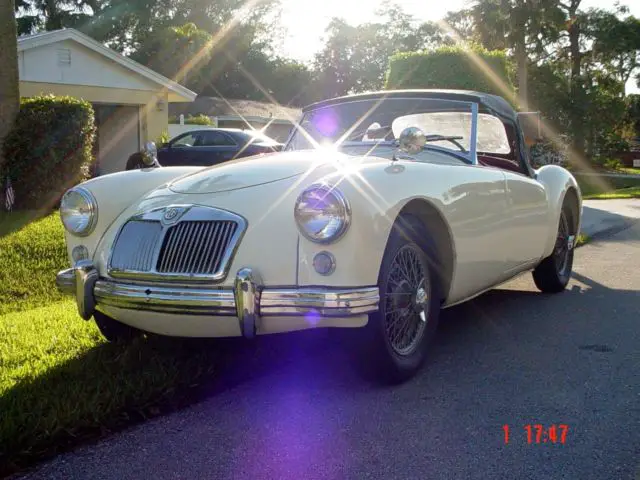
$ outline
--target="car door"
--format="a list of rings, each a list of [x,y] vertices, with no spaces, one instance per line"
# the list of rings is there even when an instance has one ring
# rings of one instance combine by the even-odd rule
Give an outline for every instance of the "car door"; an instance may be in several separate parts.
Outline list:
[[[159,163],[163,166],[185,166],[194,165],[195,150],[196,146],[199,141],[199,132],[187,132],[177,137],[170,141],[166,148],[162,149],[158,152],[158,157]]]
[[[512,239],[506,251],[507,272],[515,272],[531,266],[540,260],[549,235],[548,226],[548,203],[544,187],[536,180],[526,175],[513,172],[505,172],[506,177],[508,212],[506,227],[510,233]]]
[[[217,130],[210,130],[206,131],[202,131],[198,143],[196,147],[195,160],[199,166],[207,166],[219,163],[233,159],[239,149],[238,145],[232,137],[225,132]]]
[[[504,280],[506,254],[503,247],[508,241],[508,234],[503,227],[507,208],[506,182],[504,173],[497,169],[490,169],[477,165],[452,165],[446,166],[446,181],[441,177],[427,182],[437,181],[440,186],[447,186],[443,196],[444,203],[443,208],[455,242],[456,256],[456,267],[453,296],[459,300],[484,290]],[[447,164],[433,155],[429,163],[434,160],[443,165]]]

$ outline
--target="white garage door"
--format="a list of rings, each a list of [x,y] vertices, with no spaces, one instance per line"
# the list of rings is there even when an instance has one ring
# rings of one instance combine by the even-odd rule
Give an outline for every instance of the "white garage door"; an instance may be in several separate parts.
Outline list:
[[[94,105],[97,130],[98,156],[98,176],[125,170],[128,157],[140,149],[139,118],[139,106],[107,105]]]

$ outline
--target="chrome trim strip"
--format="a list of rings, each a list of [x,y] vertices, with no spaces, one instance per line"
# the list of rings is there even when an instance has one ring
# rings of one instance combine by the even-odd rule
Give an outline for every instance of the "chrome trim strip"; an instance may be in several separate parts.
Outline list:
[[[95,284],[94,294],[98,305],[110,306],[130,309],[183,314],[203,314],[238,317],[234,290],[228,289],[209,289],[194,287],[160,287],[153,285],[139,285],[118,283],[102,279]],[[322,316],[350,316],[371,313],[378,310],[379,296],[377,287],[346,289],[319,288],[263,289],[253,314],[261,316],[317,315]],[[243,317],[247,318],[243,308]]]
[[[478,128],[479,114],[479,108],[478,103],[473,102],[471,105],[472,115],[472,119],[470,141],[470,146],[469,155],[472,165],[478,165],[477,150]]]
[[[108,306],[127,309],[187,315],[191,314],[198,315],[227,316],[238,318],[243,336],[251,339],[259,329],[261,316],[280,316],[345,317],[377,312],[380,299],[378,287],[343,288],[317,287],[264,288],[258,273],[249,268],[243,268],[237,273],[233,288],[206,288],[196,285],[170,285],[122,283],[99,277],[97,269],[87,260],[72,268],[61,271],[57,274],[56,283],[63,292],[75,293],[79,314],[86,319],[90,318],[97,307]]]
[[[227,277],[233,259],[248,225],[247,221],[241,216],[223,209],[213,207],[197,205],[169,205],[164,207],[157,208],[131,217],[120,227],[112,245],[109,255],[107,272],[111,277],[124,280],[156,282],[185,282],[209,284],[222,281]],[[237,226],[232,235],[230,229],[223,227],[215,229],[223,237],[215,244],[216,254],[221,248],[223,241],[231,236],[227,247],[221,258],[219,267],[214,274],[165,273],[157,272],[157,265],[163,243],[170,228],[183,221],[224,221],[235,222]],[[149,271],[142,271],[112,268],[112,262],[114,248],[127,222],[132,221],[151,221],[160,222],[162,229],[157,240],[152,257],[153,268]],[[164,219],[164,212],[172,209],[179,211],[175,221],[168,225]],[[168,252],[170,256],[175,257],[181,246],[178,238],[174,243],[175,251]],[[185,233],[182,229],[180,237]],[[169,262],[174,264],[175,258]]]

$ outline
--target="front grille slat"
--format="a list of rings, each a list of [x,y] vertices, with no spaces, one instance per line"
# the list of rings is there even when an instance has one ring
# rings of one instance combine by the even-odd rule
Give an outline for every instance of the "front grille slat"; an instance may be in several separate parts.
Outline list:
[[[203,256],[202,262],[204,267],[202,267],[206,272],[212,269],[213,260],[217,255],[216,251],[219,240],[220,235],[223,225],[220,223],[218,223],[214,226],[209,243],[209,247],[213,255],[207,256]]]
[[[186,271],[197,273],[201,273],[194,269],[196,258],[203,253],[202,248],[203,235],[206,225],[203,221],[202,223],[198,223],[195,227],[193,235],[194,240],[193,245],[193,251],[188,253],[190,253],[187,266],[186,267]]]
[[[176,244],[176,250],[170,260],[170,264],[167,272],[175,271],[179,271],[179,265],[182,253],[184,250],[184,245],[183,241],[185,238],[185,228],[174,228],[178,232],[175,240]],[[184,227],[184,224],[181,224],[180,227]]]
[[[160,237],[161,228],[160,223],[144,221],[130,221],[125,226],[118,237],[114,246],[113,255],[111,261],[111,268],[119,270],[128,270],[128,269],[146,272],[151,270],[153,265],[152,256]]]
[[[236,222],[226,221],[192,221],[180,223],[170,228],[165,239],[164,244],[160,251],[160,257],[158,263],[158,273],[180,273],[190,275],[211,275],[217,273],[222,266],[222,260],[226,251],[230,246],[233,235],[237,227]]]
[[[194,272],[201,273],[201,263],[202,258],[206,256],[206,247],[208,244],[209,236],[212,225],[209,223],[205,223],[202,225],[202,229],[200,233],[200,240],[198,244],[197,250],[197,254],[194,256],[193,261],[191,268]]]
[[[215,265],[214,270],[218,268],[222,259],[223,254],[226,249],[226,246],[229,242],[231,236],[233,232],[233,228],[231,224],[226,224],[220,243],[220,255],[215,256]]]
[[[116,240],[110,260],[109,271],[114,275],[126,278],[136,278],[143,273],[146,279],[153,280],[156,275],[158,281],[168,278],[173,278],[187,280],[196,276],[200,277],[204,280],[210,278],[217,280],[224,278],[226,264],[225,260],[230,261],[229,252],[235,249],[235,242],[239,238],[235,233],[246,228],[246,224],[241,217],[230,214],[217,215],[208,221],[206,213],[201,211],[191,219],[184,219],[173,225],[163,227],[158,216],[149,218],[141,216],[131,218],[122,228]]]
[[[215,244],[214,248],[214,252],[210,259],[207,269],[215,270],[216,258],[220,256],[221,246],[223,246],[225,233],[227,229],[227,225],[223,223],[220,227],[218,235]]]
[[[165,247],[166,255],[162,258],[159,269],[161,270],[167,269],[170,261],[176,249],[176,241],[175,243],[176,231],[172,230],[167,233],[167,246]]]

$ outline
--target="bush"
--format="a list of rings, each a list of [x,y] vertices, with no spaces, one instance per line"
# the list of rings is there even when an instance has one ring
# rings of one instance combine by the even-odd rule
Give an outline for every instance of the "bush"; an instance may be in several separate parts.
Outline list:
[[[497,76],[510,92],[515,91],[511,80],[513,69],[504,51],[490,51],[480,47],[464,48],[452,46],[445,46],[432,51],[400,53],[392,56],[390,60],[385,88],[389,89],[408,88],[440,88],[474,90],[482,92],[491,93],[506,97],[505,93],[491,77]],[[485,70],[472,61],[472,56],[481,60],[491,70],[493,75],[488,74]]]
[[[542,142],[538,142],[533,145],[530,150],[530,161],[533,167],[537,167],[545,165],[554,165],[567,166],[568,160],[568,155],[567,148],[559,149],[557,145],[550,141],[546,141]]]
[[[604,161],[604,167],[611,170],[619,170],[622,168],[622,164],[620,160],[615,158],[609,158]]]
[[[168,131],[169,130],[164,129],[161,133],[155,140],[155,143],[158,145],[164,144],[169,142],[170,141],[170,137]]]
[[[185,116],[184,120],[184,124],[202,125],[209,126],[214,125],[210,117],[204,114],[199,114],[194,116],[190,115]],[[179,117],[174,116],[169,119],[169,124],[180,124]]]
[[[89,177],[90,168],[93,161],[92,150],[95,133],[94,114],[91,104],[83,100],[70,97],[58,97],[49,95],[23,99],[13,127],[4,142],[3,151],[6,161],[0,176],[3,180],[7,175],[11,179],[15,194],[15,209],[47,210],[56,204],[66,189]]]

